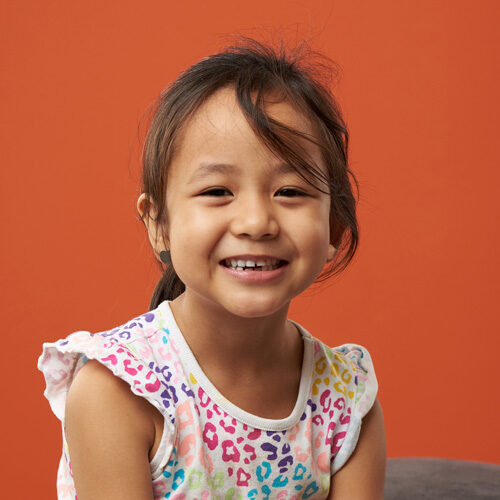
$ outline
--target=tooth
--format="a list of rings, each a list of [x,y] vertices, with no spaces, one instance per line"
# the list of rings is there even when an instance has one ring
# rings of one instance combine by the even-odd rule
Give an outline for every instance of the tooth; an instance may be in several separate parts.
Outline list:
[[[280,260],[275,258],[270,258],[270,259],[254,261],[249,260],[237,259],[226,259],[225,261],[226,265],[235,269],[239,270],[243,270],[246,268],[254,268],[258,267],[260,271],[261,270],[267,271],[271,270],[276,269],[279,265]]]

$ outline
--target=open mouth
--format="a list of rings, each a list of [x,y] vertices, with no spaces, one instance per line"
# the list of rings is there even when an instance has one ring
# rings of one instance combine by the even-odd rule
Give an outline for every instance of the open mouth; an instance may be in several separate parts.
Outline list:
[[[258,272],[275,270],[289,263],[285,260],[277,260],[277,259],[273,262],[253,262],[238,260],[229,259],[225,259],[220,262],[220,264],[227,268],[239,271],[254,271]]]

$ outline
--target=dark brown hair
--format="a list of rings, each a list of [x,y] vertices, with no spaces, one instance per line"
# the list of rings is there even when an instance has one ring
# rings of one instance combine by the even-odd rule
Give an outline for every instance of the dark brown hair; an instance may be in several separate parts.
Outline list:
[[[335,65],[326,57],[312,51],[305,42],[292,50],[286,49],[284,42],[276,49],[246,37],[241,37],[241,42],[203,59],[186,70],[160,94],[153,108],[153,118],[145,139],[142,160],[142,191],[149,196],[141,220],[155,212],[157,227],[162,228],[168,221],[166,202],[167,171],[176,149],[176,141],[181,127],[212,94],[219,89],[230,86],[234,87],[239,105],[249,124],[264,144],[295,169],[302,178],[330,196],[330,241],[338,250],[326,271],[317,278],[317,283],[341,272],[351,261],[358,245],[359,236],[355,200],[349,179],[350,174],[359,193],[357,180],[348,167],[348,132],[339,107],[325,79],[335,72]],[[308,117],[315,130],[315,137],[311,137],[274,120],[264,112],[263,98],[271,93],[277,94]],[[170,262],[165,268],[153,294],[149,307],[154,310],[163,300],[172,300],[184,292],[185,287]],[[319,146],[328,173],[327,177],[299,144],[296,137],[301,137]]]

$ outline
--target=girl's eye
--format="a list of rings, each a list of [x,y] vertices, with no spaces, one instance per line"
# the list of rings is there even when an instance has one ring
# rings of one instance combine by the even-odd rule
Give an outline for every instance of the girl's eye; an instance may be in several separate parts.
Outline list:
[[[278,191],[281,193],[285,192],[289,194],[284,196],[288,197],[305,196],[307,196],[306,194],[301,191],[295,189],[289,188],[285,188]]]
[[[227,193],[231,194],[229,190],[225,188],[213,188],[200,194],[200,196],[210,196],[219,197],[223,196]],[[284,188],[279,191],[279,193],[284,193],[284,196],[287,197],[308,196],[303,192],[295,189],[289,188]]]
[[[200,194],[201,196],[205,196],[210,195],[208,196],[213,196],[217,197],[224,196],[224,193],[229,193],[229,191],[225,188],[214,188]]]

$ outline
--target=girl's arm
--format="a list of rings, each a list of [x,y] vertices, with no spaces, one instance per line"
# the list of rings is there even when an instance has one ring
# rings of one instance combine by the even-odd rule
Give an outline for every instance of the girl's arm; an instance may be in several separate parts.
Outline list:
[[[78,500],[153,500],[152,481],[149,463],[149,450],[153,443],[155,434],[154,425],[149,413],[146,400],[132,393],[128,384],[116,376],[102,364],[94,360],[89,360],[81,369],[69,389],[66,402],[65,419],[65,433]]]
[[[348,499],[365,500],[383,500],[386,459],[386,446],[384,421],[382,409],[377,398],[373,406],[363,419],[359,437],[355,450],[346,463],[334,474],[328,500],[344,500]]]

